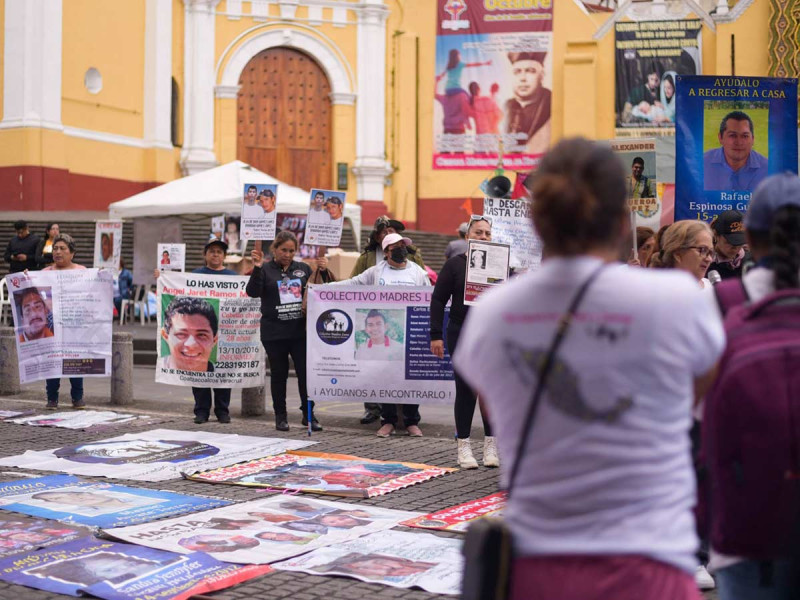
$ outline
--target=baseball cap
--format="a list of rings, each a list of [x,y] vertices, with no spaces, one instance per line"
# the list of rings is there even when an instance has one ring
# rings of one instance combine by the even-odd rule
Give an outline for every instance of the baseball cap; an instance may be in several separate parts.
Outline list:
[[[204,247],[203,253],[205,254],[209,248],[216,244],[222,247],[223,251],[227,253],[228,247],[227,243],[217,238],[212,236],[209,240]]]
[[[795,206],[800,207],[800,178],[793,174],[787,172],[768,177],[758,186],[752,196],[745,219],[746,228],[753,231],[767,232],[772,228],[775,212],[785,206]]]
[[[725,210],[718,215],[711,225],[712,229],[719,235],[723,236],[731,245],[736,246],[744,245],[746,241],[743,222],[744,214],[736,210]]]
[[[399,234],[395,233],[390,233],[383,238],[382,245],[382,249],[384,250],[390,245],[398,242],[403,241],[406,246],[412,245],[412,241],[410,238],[404,237]]]

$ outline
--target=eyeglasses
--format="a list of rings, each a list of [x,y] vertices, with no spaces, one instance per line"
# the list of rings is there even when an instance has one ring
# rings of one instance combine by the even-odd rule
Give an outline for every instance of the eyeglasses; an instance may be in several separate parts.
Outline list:
[[[491,217],[483,215],[478,215],[474,214],[470,216],[470,220],[469,225],[470,225],[474,222],[481,221],[481,220],[485,221],[491,225],[492,221]]]
[[[693,249],[697,251],[701,258],[704,258],[713,254],[713,249],[708,247],[702,246],[688,246],[687,249]]]

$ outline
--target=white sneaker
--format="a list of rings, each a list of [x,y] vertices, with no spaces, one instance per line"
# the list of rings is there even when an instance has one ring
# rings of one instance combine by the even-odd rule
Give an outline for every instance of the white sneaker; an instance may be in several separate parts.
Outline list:
[[[713,578],[704,566],[701,565],[696,568],[695,576],[695,580],[697,587],[701,590],[709,590],[715,588],[715,582]]]
[[[495,440],[495,437],[486,437],[484,442],[483,457],[483,463],[485,467],[499,467],[500,463]]]
[[[458,464],[463,469],[475,469],[479,466],[472,452],[470,438],[459,439],[457,439],[458,447]]]

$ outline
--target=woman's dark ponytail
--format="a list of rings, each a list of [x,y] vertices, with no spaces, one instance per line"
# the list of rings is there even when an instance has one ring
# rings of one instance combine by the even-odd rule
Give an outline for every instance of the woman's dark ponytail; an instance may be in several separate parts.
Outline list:
[[[774,285],[776,290],[790,289],[800,287],[800,207],[791,205],[782,207],[775,212],[772,227],[770,231],[770,256],[772,260],[772,268],[775,278]]]

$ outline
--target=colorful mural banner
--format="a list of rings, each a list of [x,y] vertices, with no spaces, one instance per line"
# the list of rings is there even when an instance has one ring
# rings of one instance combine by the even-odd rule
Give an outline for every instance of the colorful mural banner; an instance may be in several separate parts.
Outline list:
[[[13,315],[18,357],[20,383],[27,383],[50,378],[73,377],[109,377],[111,372],[111,354],[113,303],[112,272],[108,270],[86,269],[38,271],[9,274],[6,278]]]
[[[657,232],[660,227],[662,212],[662,205],[658,195],[656,172],[656,142],[654,138],[616,139],[610,142],[612,151],[618,156],[626,173],[626,185],[629,206],[634,216],[635,226],[649,227]]]
[[[694,219],[709,221],[722,211],[730,209],[746,212],[754,189],[769,175],[784,172],[798,173],[797,99],[798,79],[751,77],[706,76],[704,77],[678,77],[678,98],[679,108],[676,129],[676,175],[675,220]]]
[[[304,240],[306,244],[317,246],[336,247],[340,244],[344,219],[343,214],[346,198],[346,193],[331,190],[311,189],[309,210],[307,216]]]
[[[38,551],[0,561],[0,580],[41,590],[74,596],[92,596],[108,600],[138,600],[154,598],[161,600],[187,600],[193,596],[226,588],[273,571],[269,566],[233,565],[220,562],[203,553],[183,555],[88,537]]]
[[[485,197],[483,214],[492,220],[492,241],[511,246],[509,262],[510,267],[521,271],[538,269],[542,259],[543,244],[534,228],[530,213],[531,209],[531,202],[528,198],[508,199],[491,198]]]
[[[184,495],[171,492],[123,486],[107,483],[86,481],[70,475],[54,475],[36,478],[0,483],[0,507],[6,510],[36,517],[40,517],[95,527],[117,527],[149,522],[165,517],[206,510],[231,504],[225,500]]]
[[[242,239],[246,240],[273,240],[276,232],[276,209],[278,186],[274,184],[249,184],[244,184],[240,223]]]
[[[196,473],[186,478],[196,481],[275,489],[298,490],[302,492],[348,497],[367,498],[383,495],[457,470],[423,464],[372,460],[350,455],[296,451],[276,456],[263,458],[206,472]]]
[[[206,552],[219,560],[236,563],[262,564],[284,559],[324,546],[345,542],[371,533],[384,531],[396,526],[402,521],[419,516],[415,513],[380,508],[361,504],[356,505],[278,494],[264,499],[237,504],[197,514],[135,526],[105,530],[107,535],[132,543],[179,553]]]
[[[316,442],[193,431],[158,429],[149,431],[127,434],[113,438],[76,444],[49,450],[35,451],[28,450],[22,455],[0,458],[0,466],[9,466],[46,471],[53,471],[81,475],[154,482],[182,478],[182,473],[188,474],[217,468],[260,457],[278,454],[312,445]]]
[[[265,373],[264,361],[265,357],[260,337],[261,299],[249,297],[245,291],[248,277],[166,272],[158,278],[158,357],[155,380],[161,383],[197,387],[220,387],[239,388],[263,385]]]
[[[615,28],[616,80],[616,117],[617,135],[639,135],[642,128],[671,128],[675,126],[676,106],[676,78],[681,75],[698,75],[702,73],[701,47],[702,20],[631,21],[617,22]]]
[[[401,525],[418,528],[462,532],[466,531],[471,522],[477,519],[488,516],[498,516],[505,506],[507,496],[506,492],[499,492],[488,496],[418,517],[401,523]]]
[[[11,556],[53,545],[60,544],[91,535],[91,531],[86,528],[74,525],[69,525],[48,520],[27,517],[25,516],[0,513],[0,558]]]
[[[553,2],[506,3],[495,0],[469,3],[453,0],[437,0],[437,26],[433,110],[434,153],[433,169],[487,169],[496,167],[502,152],[504,168],[526,171],[535,167],[550,143],[551,115]]]
[[[21,416],[5,419],[9,422],[17,424],[44,427],[53,427],[78,430],[92,429],[96,430],[109,429],[123,424],[134,425],[142,425],[152,423],[156,420],[148,416],[118,413],[111,411],[98,411],[87,410],[83,411],[59,412],[30,416]]]
[[[402,588],[418,587],[431,593],[457,595],[461,592],[461,583],[463,568],[463,558],[461,552],[462,540],[440,537],[432,534],[389,531],[318,549],[302,556],[272,565],[278,570],[297,571],[317,575],[340,575],[367,582]]]
[[[109,269],[117,273],[120,269],[122,237],[123,225],[122,221],[97,221],[96,224],[93,267]]]
[[[430,327],[429,308],[433,287],[324,285],[308,287],[307,332],[308,395],[317,401],[339,400],[347,398],[379,403],[422,404],[450,403],[454,401],[455,392],[452,364],[448,355],[441,360],[430,352]],[[371,324],[367,334],[367,320]]]

